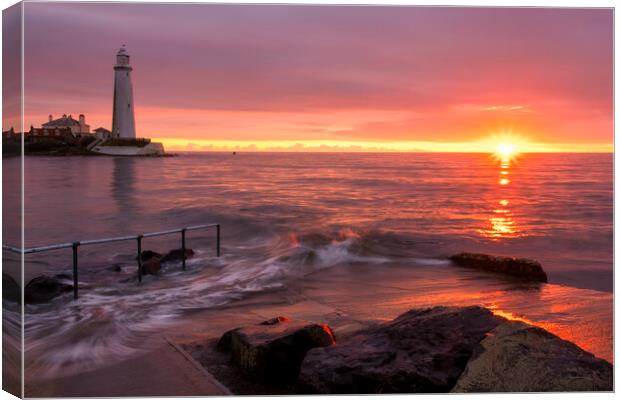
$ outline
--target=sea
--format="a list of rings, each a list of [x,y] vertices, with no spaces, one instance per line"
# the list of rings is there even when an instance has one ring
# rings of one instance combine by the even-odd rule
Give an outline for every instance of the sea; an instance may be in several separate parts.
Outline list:
[[[613,154],[521,154],[507,159],[490,154],[457,153],[265,153],[239,152],[187,153],[160,158],[87,157],[26,157],[24,164],[25,247],[145,233],[210,223],[221,225],[221,257],[217,257],[215,228],[187,232],[187,246],[196,251],[183,272],[178,264],[167,265],[159,276],[146,276],[137,284],[136,241],[79,247],[80,298],[73,302],[70,293],[44,305],[26,305],[24,320],[26,364],[49,372],[59,365],[94,365],[111,357],[128,356],[136,349],[136,336],[165,331],[165,326],[190,317],[192,311],[219,308],[264,292],[282,290],[316,271],[337,271],[344,268],[373,271],[379,277],[396,273],[421,283],[418,299],[439,294],[443,303],[462,303],[466,292],[468,301],[499,307],[497,312],[550,326],[553,332],[573,341],[602,358],[613,361]],[[528,258],[541,262],[550,282],[537,288],[537,295],[525,289],[504,290],[500,279],[460,279],[463,269],[452,264],[446,257],[462,251]],[[64,249],[25,256],[25,282],[39,275],[71,274],[71,249]],[[180,234],[143,239],[143,248],[163,252],[180,246]],[[20,158],[3,159],[5,182],[18,176]],[[14,254],[3,251],[5,271],[20,265]],[[19,312],[5,308],[5,319],[18,324]],[[17,226],[5,226],[4,243],[20,238],[10,231]],[[5,193],[5,202],[17,201],[20,192]],[[410,306],[419,305],[413,296]]]

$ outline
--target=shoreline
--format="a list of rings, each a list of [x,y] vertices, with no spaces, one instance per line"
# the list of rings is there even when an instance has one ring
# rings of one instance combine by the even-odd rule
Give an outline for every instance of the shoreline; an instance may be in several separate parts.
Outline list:
[[[151,158],[172,157],[176,157],[180,155],[175,153],[156,154],[134,155],[115,155],[91,152],[77,154],[67,153],[60,154],[58,153],[30,153],[24,154],[24,156],[43,157],[55,157],[59,158],[70,157],[89,157],[93,156],[98,157],[109,157],[132,158]]]

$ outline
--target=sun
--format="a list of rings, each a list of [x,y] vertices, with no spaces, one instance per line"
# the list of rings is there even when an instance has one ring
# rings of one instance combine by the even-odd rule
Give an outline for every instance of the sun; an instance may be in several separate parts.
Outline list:
[[[511,163],[520,157],[521,152],[526,151],[529,141],[523,136],[521,134],[511,130],[503,130],[485,139],[487,151],[497,160],[503,163]]]
[[[526,152],[529,147],[529,140],[521,134],[515,131],[508,129],[506,129],[495,133],[481,141],[486,152],[492,154],[494,158],[505,162],[509,162],[519,157],[522,152]]]
[[[495,153],[502,159],[509,159],[515,156],[517,152],[517,147],[515,144],[509,143],[499,143],[495,149]]]

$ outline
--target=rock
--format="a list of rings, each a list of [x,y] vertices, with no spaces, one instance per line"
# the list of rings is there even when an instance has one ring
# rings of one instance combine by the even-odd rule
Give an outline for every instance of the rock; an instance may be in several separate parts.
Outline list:
[[[317,347],[330,346],[336,342],[330,326],[317,324],[306,321],[292,321],[285,317],[278,317],[256,325],[234,329],[225,333],[218,343],[218,348],[230,352],[231,360],[245,371],[261,379],[274,383],[289,383],[297,378],[302,361],[308,350]]]
[[[141,252],[141,258],[142,262],[144,262],[149,260],[152,258],[161,258],[162,256],[162,254],[156,252],[151,250],[145,250]]]
[[[453,387],[473,352],[485,335],[504,320],[484,308],[474,306],[465,308],[439,307],[412,310],[387,323],[363,330],[334,346],[309,350],[302,364],[299,379],[301,391],[306,393],[333,394],[448,392]]]
[[[291,321],[288,317],[280,316],[261,322],[259,325],[275,325],[281,323],[287,323]]]
[[[181,249],[173,249],[161,258],[161,262],[163,263],[181,261],[183,256],[183,250]],[[185,258],[188,259],[194,256],[194,251],[191,249],[187,248],[185,250]]]
[[[155,275],[159,273],[161,269],[162,254],[151,250],[143,250],[140,255],[142,264],[142,275]]]
[[[496,327],[482,342],[479,349],[469,362],[454,388],[452,392],[536,392],[559,391],[613,391],[613,366],[606,361],[595,357],[572,343],[561,339],[543,329],[515,321],[508,321]]]
[[[146,261],[142,262],[142,274],[145,275],[155,275],[159,273],[161,269],[161,259],[158,257],[151,257]]]
[[[40,276],[31,280],[25,287],[24,294],[25,302],[28,304],[33,304],[49,302],[56,297],[73,290],[73,285],[61,282],[62,280],[54,277],[44,276]]]
[[[118,263],[117,263],[110,267],[111,272],[112,271],[115,272],[121,272],[122,270],[122,265]]]
[[[3,273],[2,276],[3,280],[2,281],[2,297],[3,299],[21,304],[21,289],[18,283],[7,273]]]
[[[142,273],[145,275],[154,275],[159,273],[161,269],[161,265],[164,263],[173,262],[182,260],[183,253],[182,249],[174,249],[164,255],[151,250],[145,250],[141,252],[142,266]],[[185,253],[186,259],[191,258],[194,254],[193,249],[185,249]]]
[[[540,263],[536,261],[527,259],[519,258],[491,256],[490,255],[471,253],[461,253],[448,257],[451,261],[460,266],[494,272],[505,274],[527,281],[540,282],[546,283],[549,280]]]

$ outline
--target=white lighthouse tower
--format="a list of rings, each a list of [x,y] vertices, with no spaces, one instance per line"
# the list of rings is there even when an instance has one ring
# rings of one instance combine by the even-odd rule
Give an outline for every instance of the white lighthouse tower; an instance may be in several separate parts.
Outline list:
[[[164,144],[157,142],[152,142],[150,138],[136,138],[134,113],[133,92],[131,80],[131,74],[132,68],[129,64],[129,57],[124,44],[116,56],[114,90],[112,130],[110,134],[111,140],[104,134],[94,142],[90,150],[97,153],[114,156],[160,156],[165,155]],[[126,139],[124,140],[113,140],[115,139]]]
[[[136,139],[134,114],[133,93],[131,79],[131,74],[132,68],[129,64],[129,57],[124,44],[116,55],[116,65],[114,66],[115,76],[114,89],[113,112],[112,133],[113,137]]]

